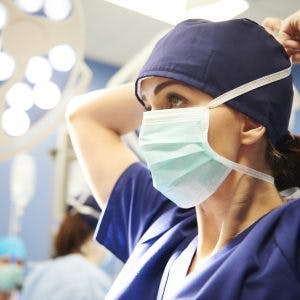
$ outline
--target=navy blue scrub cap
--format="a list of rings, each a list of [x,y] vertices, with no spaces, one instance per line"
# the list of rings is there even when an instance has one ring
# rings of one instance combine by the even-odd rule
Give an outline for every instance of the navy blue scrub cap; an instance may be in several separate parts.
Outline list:
[[[212,96],[217,97],[244,84],[290,67],[290,60],[283,47],[260,25],[248,19],[238,19],[220,22],[214,22],[198,19],[189,19],[178,24],[157,43],[147,61],[142,68],[136,81],[136,95],[139,101],[143,104],[139,90],[140,80],[145,77],[156,76],[171,78],[196,88]],[[246,115],[266,127],[267,135],[274,146],[280,146],[289,135],[288,128],[293,96],[292,79],[291,75],[285,78],[253,90],[225,103],[232,108]]]

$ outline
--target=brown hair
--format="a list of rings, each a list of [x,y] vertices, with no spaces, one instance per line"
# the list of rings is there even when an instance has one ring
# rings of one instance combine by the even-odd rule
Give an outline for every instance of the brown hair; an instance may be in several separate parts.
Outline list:
[[[80,252],[80,248],[84,243],[91,235],[94,232],[88,224],[78,212],[74,214],[67,214],[63,220],[61,224],[58,232],[55,238],[54,244],[55,252],[54,256],[56,257],[66,255],[72,253]]]
[[[300,136],[294,136],[287,141],[287,143],[278,151],[269,141],[267,147],[266,158],[272,170],[275,181],[276,188],[280,191],[290,188],[295,187],[300,187]]]

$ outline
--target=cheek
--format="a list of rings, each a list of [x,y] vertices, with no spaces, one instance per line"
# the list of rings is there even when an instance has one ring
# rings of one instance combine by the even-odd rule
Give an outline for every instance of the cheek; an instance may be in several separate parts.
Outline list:
[[[220,155],[230,160],[235,161],[237,160],[239,151],[240,143],[240,121],[237,113],[226,107],[221,107],[210,110],[210,119],[208,137],[208,141],[212,149]]]

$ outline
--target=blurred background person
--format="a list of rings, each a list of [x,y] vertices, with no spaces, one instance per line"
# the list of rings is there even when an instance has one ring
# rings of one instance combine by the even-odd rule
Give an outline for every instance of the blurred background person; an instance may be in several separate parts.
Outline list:
[[[83,197],[72,201],[67,208],[66,214],[62,222],[54,241],[54,259],[45,262],[36,267],[28,276],[25,281],[23,294],[24,300],[48,300],[46,299],[60,300],[103,299],[111,285],[116,273],[116,269],[120,270],[120,264],[115,264],[116,260],[110,252],[93,240],[93,233],[96,227],[101,211],[97,204],[92,196],[88,196],[83,203],[79,200]]]
[[[11,237],[7,236],[0,238],[0,300],[13,300],[18,299],[19,295],[18,291],[21,289],[24,275],[25,261],[27,255],[23,241],[17,237]]]

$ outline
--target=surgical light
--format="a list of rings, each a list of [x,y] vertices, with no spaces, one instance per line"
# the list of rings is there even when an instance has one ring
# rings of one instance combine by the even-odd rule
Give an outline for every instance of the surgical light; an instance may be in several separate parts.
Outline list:
[[[81,0],[2,0],[0,4],[0,19],[2,26],[0,32],[0,160],[7,159],[19,152],[31,147],[47,135],[57,126],[63,124],[66,106],[70,98],[78,94],[83,93],[91,78],[91,72],[84,62],[84,29]]]
[[[42,9],[42,8],[44,4],[44,0],[17,0],[15,1],[18,6],[26,12],[29,13],[33,13],[37,12]]]
[[[66,72],[71,70],[75,64],[76,60],[76,54],[73,48],[66,44],[62,44],[57,46],[50,50],[48,55],[50,63],[55,70],[63,72]]]
[[[63,20],[68,17],[72,9],[72,4],[70,0],[45,0],[44,9],[46,16],[47,16],[52,19],[57,20]]]
[[[6,95],[6,101],[8,105],[9,106],[13,108],[18,108],[25,111],[29,110],[33,105],[34,104],[33,99],[33,95],[32,88],[27,84],[22,82],[18,82],[13,85],[12,86],[7,92]]]
[[[3,129],[8,135],[17,137],[22,135],[26,133],[28,130],[30,126],[30,119],[27,113],[19,109],[13,108],[8,108],[3,112],[2,117],[2,127]]]
[[[52,69],[47,59],[43,57],[37,56],[35,56],[30,59],[27,65],[26,70],[26,79],[30,82],[34,84],[41,82],[50,80],[50,79],[52,75]]]
[[[48,82],[43,82],[38,84],[34,86],[33,91],[33,97],[35,105],[42,109],[47,110],[54,108],[59,102],[61,98],[61,93],[59,87],[54,83],[50,81]]]
[[[11,56],[4,52],[0,52],[0,81],[3,81],[8,79],[11,77],[15,70],[15,62],[13,58]]]

